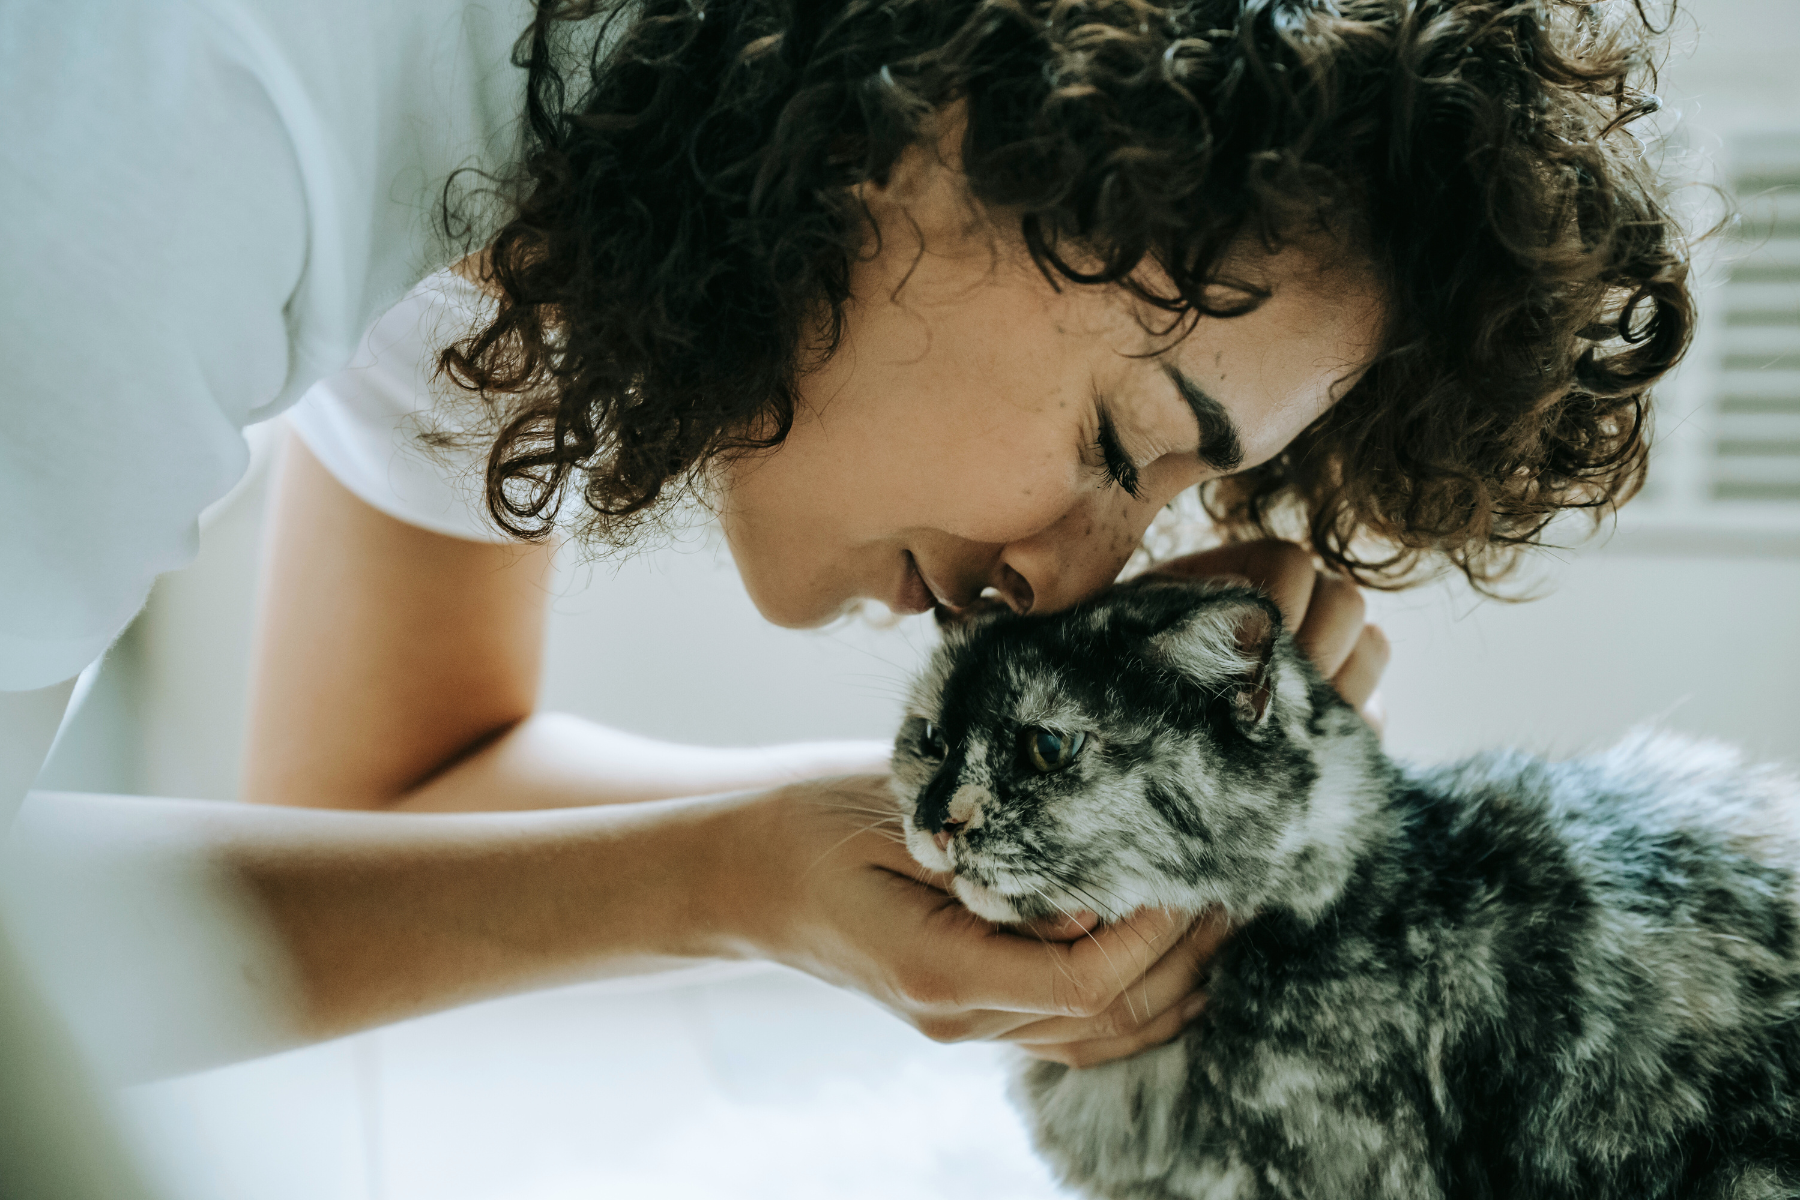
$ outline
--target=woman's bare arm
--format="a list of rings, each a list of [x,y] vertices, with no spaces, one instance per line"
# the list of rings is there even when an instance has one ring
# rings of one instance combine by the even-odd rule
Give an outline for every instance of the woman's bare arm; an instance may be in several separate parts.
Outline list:
[[[400,522],[364,503],[335,480],[297,439],[290,439],[278,479],[269,532],[242,797],[257,802],[328,808],[456,811],[539,808],[653,799],[757,788],[805,777],[879,770],[886,748],[876,743],[819,743],[755,749],[716,749],[669,745],[558,714],[534,714],[552,550],[543,544],[492,544],[447,537]]]

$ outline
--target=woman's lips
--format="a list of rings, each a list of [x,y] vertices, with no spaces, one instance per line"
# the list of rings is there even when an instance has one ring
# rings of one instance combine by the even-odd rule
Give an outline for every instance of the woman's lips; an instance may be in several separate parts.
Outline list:
[[[927,590],[932,597],[936,608],[954,613],[958,612],[967,605],[950,598],[946,590],[941,587],[930,576],[920,569],[919,574]]]
[[[907,550],[904,554],[906,573],[896,597],[889,605],[896,612],[907,615],[923,613],[934,608],[938,602],[923,577],[911,552]]]

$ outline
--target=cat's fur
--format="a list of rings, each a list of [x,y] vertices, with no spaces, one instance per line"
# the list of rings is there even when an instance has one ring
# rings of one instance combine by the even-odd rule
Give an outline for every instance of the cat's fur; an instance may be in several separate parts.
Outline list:
[[[915,688],[893,762],[909,847],[923,865],[956,872],[956,892],[975,912],[1001,922],[1087,908],[1110,920],[1149,904],[1194,912],[1222,904],[1238,926],[1211,966],[1208,1008],[1176,1041],[1126,1060],[1081,1071],[1038,1061],[1024,1070],[1017,1090],[1042,1153],[1082,1193],[1111,1200],[1413,1199],[1753,1200],[1800,1195],[1800,956],[1794,782],[1713,745],[1643,734],[1600,756],[1560,764],[1503,752],[1420,773],[1402,769],[1279,628],[1279,613],[1254,592],[1145,580],[1071,612],[1043,618],[987,617],[953,631]],[[1065,770],[1038,774],[1021,758],[1021,731],[1034,726],[1088,739]]]

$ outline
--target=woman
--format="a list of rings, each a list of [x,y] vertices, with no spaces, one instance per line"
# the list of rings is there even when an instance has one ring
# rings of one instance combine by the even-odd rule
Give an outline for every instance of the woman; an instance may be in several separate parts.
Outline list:
[[[1198,1011],[1201,964],[1223,931],[1150,912],[1084,939],[1080,917],[1038,939],[985,925],[915,874],[900,848],[863,828],[883,793],[877,754],[859,746],[709,754],[647,744],[532,709],[546,537],[558,522],[617,545],[690,489],[714,504],[752,597],[771,621],[816,625],[863,597],[948,618],[982,599],[1049,612],[1111,582],[1161,506],[1201,484],[1228,533],[1291,532],[1306,549],[1250,541],[1169,569],[1242,575],[1270,589],[1310,651],[1353,702],[1367,701],[1386,655],[1345,576],[1388,582],[1435,557],[1487,581],[1561,509],[1622,501],[1642,477],[1646,389],[1680,358],[1691,320],[1680,241],[1625,124],[1650,105],[1632,88],[1650,36],[1636,7],[1409,0],[1021,5],[997,1],[800,6],[655,0],[602,12],[538,10],[526,41],[528,140],[494,234],[462,268],[492,304],[441,360],[448,375],[487,401],[486,509],[500,529],[537,547],[443,536],[386,494],[391,447],[336,441],[371,398],[353,382],[330,386],[282,483],[246,795],[264,801],[333,808],[564,810],[476,822],[165,809],[156,820],[191,823],[266,914],[296,975],[300,1025],[316,1037],[521,986],[702,956],[770,957],[869,994],[937,1038],[1002,1037],[1071,1064],[1099,1063],[1168,1038]],[[296,296],[369,299],[378,272],[320,268],[314,238]],[[278,394],[323,360],[300,303]]]

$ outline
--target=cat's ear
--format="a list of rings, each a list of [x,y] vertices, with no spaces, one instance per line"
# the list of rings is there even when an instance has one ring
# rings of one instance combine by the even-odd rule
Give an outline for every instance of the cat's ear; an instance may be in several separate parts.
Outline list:
[[[1148,639],[1147,654],[1153,660],[1178,670],[1229,704],[1234,721],[1247,732],[1261,725],[1267,714],[1272,690],[1271,665],[1275,639],[1280,627],[1279,611],[1265,598],[1246,594],[1243,598],[1205,604],[1169,628]]]

